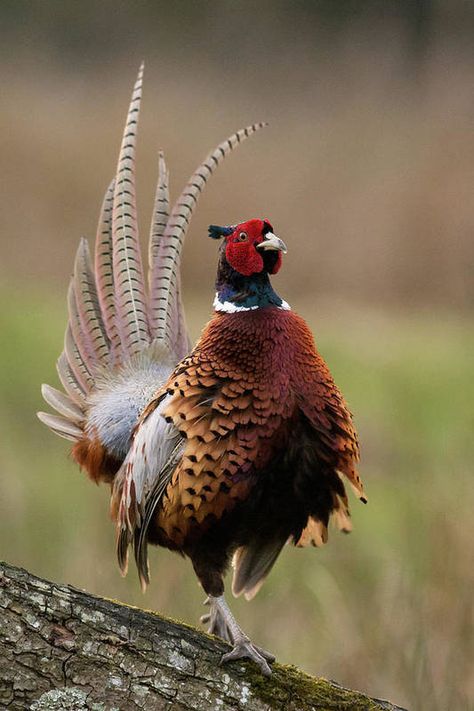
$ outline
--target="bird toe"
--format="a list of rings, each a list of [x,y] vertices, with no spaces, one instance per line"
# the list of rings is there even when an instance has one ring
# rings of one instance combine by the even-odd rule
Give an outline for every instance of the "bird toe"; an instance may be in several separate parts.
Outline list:
[[[240,659],[247,658],[255,662],[259,667],[263,675],[267,677],[271,676],[272,672],[270,667],[268,661],[274,661],[275,657],[269,653],[255,646],[248,640],[242,640],[237,643],[230,652],[227,653],[222,656],[220,664],[223,664]]]

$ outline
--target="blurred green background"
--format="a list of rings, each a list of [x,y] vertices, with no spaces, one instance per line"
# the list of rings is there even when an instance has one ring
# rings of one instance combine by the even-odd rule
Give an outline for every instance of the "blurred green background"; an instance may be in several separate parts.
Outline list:
[[[108,490],[93,486],[67,456],[68,446],[36,421],[42,381],[57,385],[55,369],[66,321],[65,293],[79,236],[93,237],[103,192],[113,174],[130,91],[141,59],[146,61],[144,101],[140,128],[138,174],[140,226],[145,243],[156,175],[158,148],[166,150],[174,196],[209,148],[241,126],[263,119],[271,124],[232,155],[206,189],[188,236],[183,269],[184,298],[194,338],[210,314],[217,248],[205,237],[207,223],[227,224],[256,216],[268,217],[290,248],[275,288],[311,323],[319,347],[353,409],[363,445],[361,469],[370,501],[366,508],[353,501],[354,533],[347,538],[333,532],[325,550],[285,550],[260,595],[251,603],[233,601],[234,611],[249,634],[283,661],[418,710],[474,709],[473,620],[473,512],[472,459],[474,416],[474,233],[473,168],[474,4],[455,0],[365,2],[361,0],[223,2],[95,2],[2,0],[0,7],[2,108],[0,118],[2,170],[0,405],[0,556],[37,574],[193,622],[202,614],[201,595],[189,564],[162,550],[152,552],[152,586],[143,598],[133,571],[123,581],[115,563],[113,526],[108,518]]]

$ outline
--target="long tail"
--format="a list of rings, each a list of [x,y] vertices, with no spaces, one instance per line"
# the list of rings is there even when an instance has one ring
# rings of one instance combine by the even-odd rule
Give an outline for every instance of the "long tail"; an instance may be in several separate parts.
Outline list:
[[[152,257],[150,264],[150,325],[154,337],[168,345],[172,351],[184,348],[186,354],[188,347],[184,322],[184,315],[180,298],[180,262],[183,243],[194,209],[209,179],[223,160],[242,142],[267,124],[257,123],[240,130],[218,145],[204,160],[193,173],[175,204],[165,224],[159,221],[162,231],[150,253]],[[163,209],[164,203],[160,196],[164,193],[160,191],[160,180],[157,193],[157,207]],[[163,177],[163,185],[167,186],[167,177]],[[163,176],[166,176],[166,169],[163,162]]]
[[[94,267],[91,262],[87,240],[81,239],[76,255],[73,274],[68,291],[69,320],[65,336],[64,349],[56,365],[65,394],[45,384],[42,390],[44,399],[58,414],[38,412],[39,419],[60,436],[78,442],[88,430],[91,419],[91,404],[105,378],[114,392],[106,417],[100,409],[94,416],[94,427],[100,431],[103,423],[108,425],[113,411],[118,418],[116,403],[126,398],[134,404],[129,412],[121,413],[128,432],[133,428],[136,413],[147,394],[146,380],[151,378],[148,360],[142,357],[146,353],[171,368],[189,351],[190,345],[180,293],[180,260],[184,239],[200,194],[216,168],[237,145],[266,124],[258,123],[236,132],[209,154],[192,175],[183,191],[170,210],[169,177],[163,153],[159,154],[158,181],[149,237],[148,288],[145,282],[138,232],[135,181],[136,141],[142,91],[143,69],[141,65],[133,90],[119,155],[116,175],[107,189],[100,214],[95,243]],[[129,382],[134,380],[134,371],[130,364],[140,362],[141,374],[136,374],[136,391],[130,391]],[[156,389],[160,383],[155,381],[149,386]]]

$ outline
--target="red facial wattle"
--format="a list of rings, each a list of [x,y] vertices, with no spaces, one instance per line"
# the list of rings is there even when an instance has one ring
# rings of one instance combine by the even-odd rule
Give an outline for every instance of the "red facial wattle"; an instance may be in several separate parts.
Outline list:
[[[265,267],[265,263],[263,253],[256,248],[264,242],[265,236],[268,232],[272,232],[272,227],[267,220],[253,219],[236,226],[231,235],[226,238],[226,258],[231,267],[244,276],[249,276],[262,272]],[[272,274],[276,274],[279,270],[281,266],[282,260],[281,252],[278,251],[275,262],[268,271]]]
[[[264,269],[264,262],[261,254],[257,252],[253,244],[241,244],[229,243],[226,248],[226,257],[228,262],[233,269],[243,275],[248,276],[259,273]]]

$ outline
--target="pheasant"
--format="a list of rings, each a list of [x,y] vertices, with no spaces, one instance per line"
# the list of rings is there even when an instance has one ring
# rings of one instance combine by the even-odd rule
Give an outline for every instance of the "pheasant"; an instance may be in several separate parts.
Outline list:
[[[126,572],[128,544],[132,544],[142,586],[149,584],[147,543],[160,545],[190,557],[211,609],[201,620],[210,623],[209,631],[227,640],[234,648],[222,657],[224,662],[244,657],[253,659],[267,676],[274,656],[252,643],[238,624],[225,601],[223,577],[232,559],[234,568],[232,592],[250,599],[257,593],[284,546],[289,540],[299,547],[326,543],[329,518],[333,518],[340,530],[351,531],[349,507],[343,481],[345,477],[363,503],[366,499],[356,465],[359,453],[357,437],[349,411],[316,347],[308,326],[272,288],[269,276],[278,273],[286,247],[267,220],[254,219],[230,227],[209,226],[210,237],[222,240],[217,272],[214,314],[192,351],[178,364],[163,387],[159,389],[141,413],[129,451],[112,487],[112,513],[117,522],[117,549],[120,568]]]
[[[234,567],[232,593],[251,599],[258,592],[285,544],[322,546],[327,540],[330,518],[344,532],[352,530],[344,478],[364,503],[366,499],[356,465],[360,453],[351,415],[303,319],[274,291],[269,278],[280,270],[286,247],[267,219],[252,219],[233,226],[209,226],[209,236],[221,240],[213,315],[194,348],[190,349],[179,291],[179,259],[184,237],[196,200],[210,174],[232,148],[264,124],[256,124],[237,133],[217,148],[194,173],[168,218],[167,173],[162,155],[150,242],[150,274],[148,295],[144,287],[137,239],[133,179],[135,131],[142,75],[138,79],[128,117],[117,174],[106,195],[98,230],[95,275],[89,264],[86,243],[81,241],[69,294],[69,324],[58,370],[67,395],[45,385],[42,393],[59,415],[40,414],[41,419],[55,432],[74,441],[73,456],[94,480],[111,483],[111,512],[116,523],[118,564],[125,575],[129,548],[132,544],[142,588],[149,584],[148,544],[159,545],[189,557],[207,597],[210,612],[201,621],[233,647],[221,661],[250,657],[267,676],[275,657],[251,641],[232,615],[224,596],[224,576],[231,562]]]

